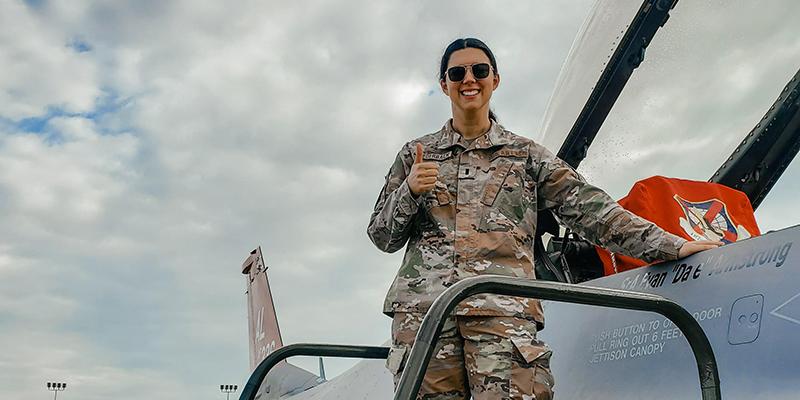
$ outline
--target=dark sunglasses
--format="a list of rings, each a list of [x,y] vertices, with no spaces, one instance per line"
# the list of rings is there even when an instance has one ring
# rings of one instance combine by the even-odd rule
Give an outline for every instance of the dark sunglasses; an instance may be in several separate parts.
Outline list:
[[[466,76],[467,68],[470,68],[475,79],[484,79],[488,77],[491,70],[491,65],[487,63],[479,63],[470,65],[462,66],[456,66],[452,67],[447,70],[447,76],[449,80],[455,82],[459,82],[463,81]]]

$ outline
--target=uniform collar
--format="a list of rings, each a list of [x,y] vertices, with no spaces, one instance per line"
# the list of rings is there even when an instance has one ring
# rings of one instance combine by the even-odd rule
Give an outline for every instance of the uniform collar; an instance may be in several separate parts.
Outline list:
[[[465,140],[462,135],[452,128],[452,118],[443,125],[437,147],[438,149],[443,150],[458,145],[465,149],[485,149],[512,143],[509,133],[497,122],[490,120],[491,126],[487,132],[470,143]]]

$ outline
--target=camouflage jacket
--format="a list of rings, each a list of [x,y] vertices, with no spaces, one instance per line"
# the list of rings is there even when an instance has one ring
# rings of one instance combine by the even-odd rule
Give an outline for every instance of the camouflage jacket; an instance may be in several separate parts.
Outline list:
[[[589,184],[573,169],[542,146],[529,139],[513,134],[494,122],[487,133],[468,144],[447,122],[441,130],[407,143],[398,154],[388,174],[368,226],[368,236],[378,248],[386,252],[395,252],[408,243],[402,264],[385,300],[384,312],[391,315],[395,312],[427,312],[434,299],[448,287],[466,277],[488,274],[534,279],[533,244],[538,210],[551,208],[565,225],[586,239],[613,251],[650,261],[675,259],[684,239],[665,232],[653,224],[624,210],[603,191]],[[476,295],[462,302],[456,309],[456,315],[494,315],[527,317],[543,323],[542,309],[538,300],[496,295]],[[439,162],[439,177],[433,190],[415,199],[405,180],[414,162],[416,143],[423,144],[424,160]]]

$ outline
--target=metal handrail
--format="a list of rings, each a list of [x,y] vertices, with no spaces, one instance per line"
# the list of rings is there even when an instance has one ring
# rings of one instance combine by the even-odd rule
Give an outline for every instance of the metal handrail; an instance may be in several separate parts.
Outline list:
[[[279,348],[270,354],[263,360],[259,364],[251,375],[241,394],[240,400],[254,400],[260,386],[270,370],[280,362],[289,357],[296,356],[309,356],[332,357],[376,359],[387,359],[389,350],[389,347],[316,344],[299,343]]]
[[[634,310],[656,312],[670,319],[681,331],[687,339],[696,358],[703,400],[716,400],[721,399],[719,374],[715,358],[709,341],[699,324],[690,313],[674,302],[658,295],[610,289],[497,276],[480,276],[465,279],[455,284],[439,296],[434,302],[423,320],[395,393],[394,400],[413,400],[419,390],[435,344],[442,330],[446,318],[459,302],[473,295],[487,293],[539,299]]]

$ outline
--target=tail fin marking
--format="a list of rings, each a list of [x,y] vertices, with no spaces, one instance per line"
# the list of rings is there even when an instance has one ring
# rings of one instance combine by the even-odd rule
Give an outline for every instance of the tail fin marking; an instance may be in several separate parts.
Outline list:
[[[243,263],[241,273],[247,275],[248,281],[247,297],[248,301],[249,337],[250,351],[250,365],[251,371],[273,351],[283,346],[282,339],[267,275],[265,265],[260,246],[252,251],[247,259]]]

